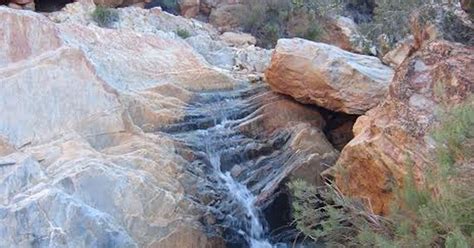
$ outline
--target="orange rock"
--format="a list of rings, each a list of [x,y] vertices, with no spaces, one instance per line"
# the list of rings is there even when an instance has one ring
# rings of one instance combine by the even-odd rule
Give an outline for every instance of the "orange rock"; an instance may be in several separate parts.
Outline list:
[[[384,98],[393,75],[392,69],[382,64],[378,58],[350,53],[334,46],[296,38],[279,40],[273,54],[271,64],[265,75],[270,86],[277,92],[291,96],[300,102],[314,104],[335,111],[353,114],[361,114],[378,105]]]
[[[404,165],[409,161],[414,164],[415,172],[415,178],[419,181],[424,180],[421,170],[433,165],[433,159],[434,145],[430,137],[430,129],[436,125],[439,117],[439,111],[445,106],[451,106],[462,102],[474,93],[474,48],[444,41],[435,41],[427,45],[407,60],[399,67],[389,90],[389,96],[382,104],[366,113],[366,115],[359,118],[354,127],[355,138],[344,148],[335,168],[336,183],[343,193],[349,196],[365,199],[375,213],[386,214],[389,210],[389,206],[392,199],[394,186],[401,183],[406,171]]]

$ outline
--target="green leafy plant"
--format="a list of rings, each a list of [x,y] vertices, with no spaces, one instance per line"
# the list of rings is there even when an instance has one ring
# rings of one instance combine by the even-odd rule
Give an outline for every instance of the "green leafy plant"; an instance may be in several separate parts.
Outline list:
[[[92,13],[92,18],[100,27],[104,27],[109,28],[111,27],[113,23],[119,21],[119,16],[118,11],[114,9],[101,6],[97,6],[93,12]]]

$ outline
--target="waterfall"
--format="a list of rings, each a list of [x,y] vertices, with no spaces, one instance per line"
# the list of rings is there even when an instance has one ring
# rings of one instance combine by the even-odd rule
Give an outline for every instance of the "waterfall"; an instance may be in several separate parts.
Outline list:
[[[260,210],[256,205],[256,195],[265,184],[249,189],[249,183],[247,179],[254,176],[251,168],[261,166],[256,164],[258,158],[267,158],[259,161],[271,161],[276,158],[285,157],[284,151],[280,151],[273,144],[267,144],[264,148],[251,146],[257,144],[265,144],[266,141],[259,140],[254,137],[248,137],[239,130],[238,126],[242,123],[258,109],[262,103],[253,101],[258,93],[267,92],[267,88],[246,86],[242,89],[216,92],[200,92],[190,104],[185,117],[183,121],[169,126],[163,131],[170,134],[177,142],[190,149],[195,154],[196,158],[190,160],[190,165],[187,169],[204,178],[210,183],[196,193],[206,195],[205,191],[214,190],[217,200],[207,204],[209,209],[218,217],[218,224],[227,229],[223,237],[235,247],[268,248],[287,246],[282,244],[272,244],[266,223]],[[238,178],[229,171],[237,165],[248,171]],[[202,169],[196,160],[202,161]],[[271,178],[270,174],[264,178]]]
[[[219,177],[224,181],[230,195],[242,206],[245,211],[245,215],[247,219],[240,220],[249,226],[247,230],[238,230],[243,234],[247,236],[250,240],[248,240],[252,248],[271,248],[272,246],[265,238],[265,234],[264,227],[259,218],[259,213],[255,206],[255,196],[249,191],[247,187],[234,179],[229,172],[223,172],[221,168],[220,156],[219,152],[212,149],[213,145],[208,143],[208,153],[210,157],[210,162],[214,168],[219,174]],[[216,132],[225,132],[225,130],[220,130],[225,128],[225,124],[216,126]]]

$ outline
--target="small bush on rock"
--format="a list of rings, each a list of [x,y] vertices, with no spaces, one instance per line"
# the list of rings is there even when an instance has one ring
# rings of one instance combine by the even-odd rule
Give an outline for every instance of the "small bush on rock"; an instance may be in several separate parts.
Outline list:
[[[114,9],[101,6],[97,6],[93,12],[92,15],[93,20],[101,27],[110,28],[113,24],[119,20],[119,16],[118,11]]]
[[[185,39],[191,36],[190,32],[186,29],[178,27],[177,31],[176,29],[176,34],[182,38]]]

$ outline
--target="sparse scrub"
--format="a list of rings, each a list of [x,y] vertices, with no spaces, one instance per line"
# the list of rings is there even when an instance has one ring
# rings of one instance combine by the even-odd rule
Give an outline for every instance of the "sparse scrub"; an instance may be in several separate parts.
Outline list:
[[[419,11],[425,22],[433,18],[433,6],[436,4],[441,4],[443,0],[433,0],[429,1],[423,0],[375,0],[374,16],[370,22],[362,23],[360,25],[362,33],[367,37],[378,44],[380,50],[385,51],[390,50],[396,43],[409,35],[410,31],[410,26],[409,24],[412,12]]]
[[[101,6],[97,6],[93,12],[92,15],[93,20],[101,27],[109,28],[113,25],[112,24],[118,21],[119,21],[119,16],[118,11],[114,9]]]
[[[294,200],[293,211],[297,227],[307,236],[315,240],[325,240],[330,245],[337,245],[347,247],[414,247],[440,247],[465,248],[474,246],[474,173],[474,99],[472,98],[466,103],[447,110],[441,119],[441,123],[433,132],[433,136],[437,143],[437,156],[433,167],[429,168],[424,171],[425,178],[423,184],[415,183],[413,164],[408,157],[406,167],[407,174],[403,181],[403,186],[395,188],[395,198],[392,209],[389,215],[384,217],[374,215],[359,202],[343,197],[332,185],[317,189],[300,181],[292,182],[289,186],[292,191]]]
[[[258,44],[263,47],[273,47],[279,38],[292,37],[299,37],[316,41],[320,39],[323,32],[323,26],[324,19],[328,14],[341,9],[342,1],[338,0],[324,0],[320,1],[300,0],[263,0],[259,1],[247,0],[243,2],[245,9],[241,16],[241,25],[245,31],[251,33],[257,38]]]
[[[185,39],[191,36],[190,32],[186,29],[178,27],[177,31],[176,29],[176,34],[182,38],[183,39]]]
[[[440,145],[437,151],[437,160],[439,165],[446,170],[450,170],[456,162],[461,162],[474,158],[474,151],[469,144],[474,144],[474,97],[470,97],[467,104],[458,106],[441,115],[443,120],[445,120],[433,134],[433,136]]]

